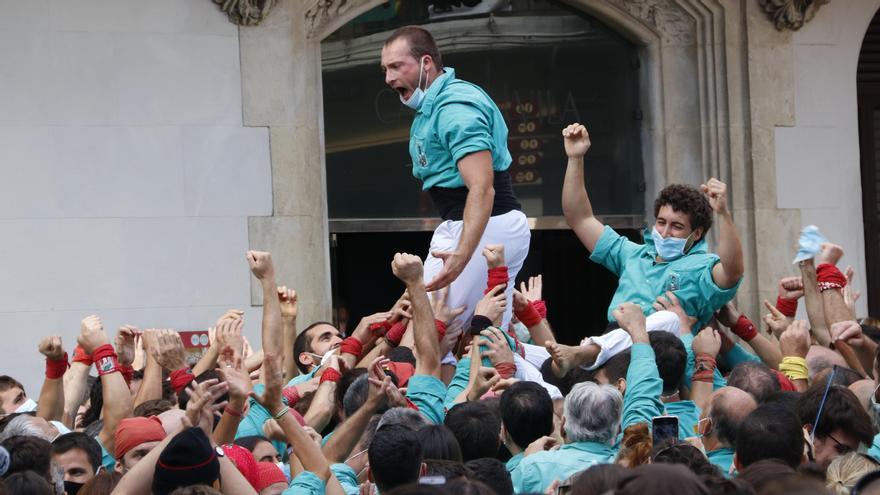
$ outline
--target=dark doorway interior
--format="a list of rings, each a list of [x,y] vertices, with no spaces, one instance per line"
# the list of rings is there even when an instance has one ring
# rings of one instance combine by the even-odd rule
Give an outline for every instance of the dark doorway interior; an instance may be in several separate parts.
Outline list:
[[[573,233],[567,230],[533,231],[529,255],[518,277],[517,284],[530,276],[542,273],[544,282],[544,297],[549,310],[548,318],[560,342],[570,344],[579,342],[584,336],[601,334],[607,325],[606,310],[617,285],[617,279],[608,271],[588,259],[589,254]],[[348,329],[353,329],[361,317],[389,308],[403,290],[403,285],[391,274],[390,263],[395,251],[405,251],[425,257],[431,236],[431,232],[397,232],[393,233],[356,233],[334,234],[331,240],[331,260],[334,308],[346,307]],[[634,240],[642,241],[639,231],[619,231]]]
[[[861,176],[863,207],[863,221],[864,229],[869,315],[880,316],[880,252],[880,12],[872,19],[862,44],[857,71],[858,93],[859,132],[861,162]]]

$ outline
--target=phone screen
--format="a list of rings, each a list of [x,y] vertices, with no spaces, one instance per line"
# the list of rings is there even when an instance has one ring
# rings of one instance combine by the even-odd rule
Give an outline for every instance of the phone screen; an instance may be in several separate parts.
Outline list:
[[[657,446],[666,443],[677,440],[679,436],[679,424],[677,416],[659,416],[652,419],[652,427],[653,445]]]

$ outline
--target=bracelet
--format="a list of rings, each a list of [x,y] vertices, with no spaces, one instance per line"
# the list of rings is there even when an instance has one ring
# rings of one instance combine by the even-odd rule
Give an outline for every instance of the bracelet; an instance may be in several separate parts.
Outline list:
[[[289,406],[284,406],[279,412],[272,416],[277,421],[284,417],[290,410]]]
[[[241,418],[243,415],[243,411],[237,411],[233,409],[228,405],[224,408],[224,413],[234,417]]]

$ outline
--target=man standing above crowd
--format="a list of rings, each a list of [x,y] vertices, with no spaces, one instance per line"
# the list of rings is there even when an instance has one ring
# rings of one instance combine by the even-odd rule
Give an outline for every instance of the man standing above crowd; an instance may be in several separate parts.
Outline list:
[[[697,320],[693,328],[701,329],[718,309],[733,298],[744,271],[742,248],[727,203],[727,185],[713,177],[699,189],[689,185],[671,184],[661,191],[654,204],[655,222],[652,229],[644,232],[644,244],[635,243],[620,235],[595,217],[584,183],[584,157],[591,144],[586,128],[580,124],[571,124],[562,131],[568,161],[562,195],[562,204],[566,221],[587,249],[592,252],[590,259],[602,265],[619,277],[618,287],[609,306],[608,319],[614,321],[611,310],[626,301],[640,305],[646,314],[667,309],[673,304],[666,296],[667,291],[673,293],[686,313]],[[563,373],[582,362],[578,348],[551,346],[558,372]],[[719,216],[719,240],[716,254],[709,254],[705,237],[713,222],[713,212]]]
[[[487,244],[502,244],[505,248],[509,280],[514,280],[528,253],[530,234],[526,218],[514,193],[508,169],[512,159],[507,147],[508,131],[501,112],[485,91],[471,83],[458,79],[453,68],[444,66],[437,46],[430,32],[418,26],[407,26],[396,30],[386,41],[380,55],[386,83],[399,94],[402,103],[416,111],[411,130],[409,149],[413,165],[413,175],[423,182],[423,189],[429,192],[443,220],[434,232],[424,270],[427,291],[434,291],[451,285],[447,303],[452,308],[467,306],[464,315],[470,315],[483,294],[487,280],[487,265],[480,253]],[[507,286],[508,305],[502,325],[510,320],[513,283]]]

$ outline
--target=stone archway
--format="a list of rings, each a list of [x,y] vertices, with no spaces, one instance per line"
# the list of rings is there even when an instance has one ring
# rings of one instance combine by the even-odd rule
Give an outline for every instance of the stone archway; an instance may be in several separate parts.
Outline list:
[[[771,233],[768,242],[790,242],[792,231],[772,228],[779,223],[774,194],[757,196],[766,204],[756,204],[756,194],[775,184],[772,175],[772,126],[779,121],[778,105],[763,106],[764,121],[754,121],[750,85],[771,92],[780,88],[750,79],[747,60],[750,47],[775,36],[784,42],[786,34],[775,32],[758,5],[716,0],[565,0],[569,4],[595,16],[641,46],[648,69],[645,73],[643,146],[649,200],[662,185],[674,181],[699,183],[709,176],[719,177],[731,185],[731,205],[744,241],[747,269],[739,303],[754,315],[761,297],[772,293],[778,270],[757,271],[762,262],[755,249],[755,229]],[[356,16],[382,3],[382,0],[312,0],[304,3],[283,0],[259,27],[241,29],[241,55],[245,125],[270,127],[273,176],[273,217],[249,218],[250,243],[279,253],[280,281],[305,288],[300,299],[305,321],[330,316],[330,278],[326,196],[315,191],[326,191],[323,148],[320,41]],[[761,37],[747,40],[745,19],[755,26]],[[752,172],[755,157],[764,167],[759,174]],[[260,292],[254,286],[251,300],[259,305]],[[760,149],[751,149],[758,138]],[[761,215],[757,209],[773,210]]]

